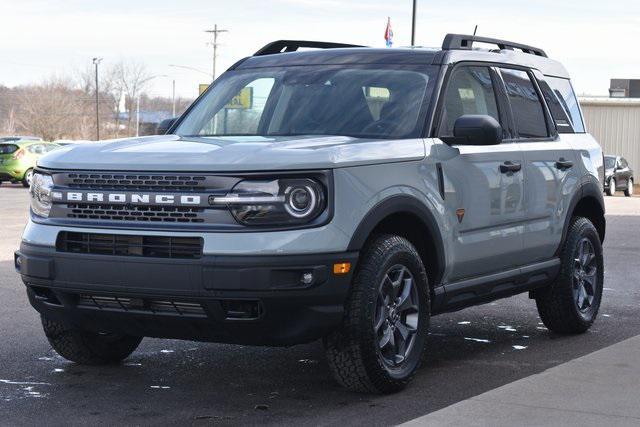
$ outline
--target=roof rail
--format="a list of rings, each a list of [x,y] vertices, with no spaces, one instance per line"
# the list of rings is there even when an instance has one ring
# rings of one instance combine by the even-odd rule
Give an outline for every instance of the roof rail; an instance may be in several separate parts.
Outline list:
[[[296,51],[300,48],[315,48],[324,49],[343,48],[364,47],[364,46],[348,44],[337,43],[317,41],[286,40],[279,40],[268,44],[256,52],[253,56],[261,56]]]
[[[526,45],[503,40],[477,36],[457,34],[447,34],[443,42],[442,47],[443,50],[471,50],[474,42],[493,44],[497,45],[499,49],[503,50],[504,49],[509,50],[518,49],[525,53],[543,57],[547,57],[547,54],[541,49]]]

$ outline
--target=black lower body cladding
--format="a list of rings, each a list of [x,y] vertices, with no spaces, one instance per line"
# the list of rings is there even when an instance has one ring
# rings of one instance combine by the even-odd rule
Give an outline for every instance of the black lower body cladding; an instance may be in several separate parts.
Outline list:
[[[121,333],[129,335],[257,345],[292,345],[317,340],[340,325],[353,271],[358,257],[356,252],[335,254],[264,256],[217,256],[203,255],[197,259],[167,259],[148,257],[63,252],[53,248],[35,246],[23,243],[15,256],[16,268],[23,278],[31,304],[46,318],[88,331]],[[351,272],[339,276],[333,273],[333,263],[351,262]]]

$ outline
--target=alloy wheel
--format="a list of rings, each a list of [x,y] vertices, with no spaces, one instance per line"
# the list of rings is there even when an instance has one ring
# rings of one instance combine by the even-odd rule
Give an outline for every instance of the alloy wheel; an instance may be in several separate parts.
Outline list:
[[[574,263],[573,280],[573,290],[574,300],[580,312],[586,312],[592,307],[596,293],[598,277],[598,265],[594,247],[590,240],[585,237],[578,242]]]
[[[378,354],[387,368],[395,368],[402,364],[407,358],[413,348],[418,328],[419,310],[419,301],[418,292],[414,278],[408,268],[402,265],[394,265],[386,272],[382,281],[379,286],[374,321],[374,331],[376,335]]]

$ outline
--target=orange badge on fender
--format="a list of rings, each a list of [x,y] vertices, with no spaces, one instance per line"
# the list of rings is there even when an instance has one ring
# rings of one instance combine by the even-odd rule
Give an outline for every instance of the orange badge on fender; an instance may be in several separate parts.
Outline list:
[[[459,223],[461,223],[464,217],[465,211],[465,209],[461,208],[456,210],[456,215]]]

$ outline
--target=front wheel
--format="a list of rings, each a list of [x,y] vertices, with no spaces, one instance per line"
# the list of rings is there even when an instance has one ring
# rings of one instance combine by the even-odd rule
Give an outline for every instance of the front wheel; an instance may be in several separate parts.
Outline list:
[[[602,246],[596,229],[588,219],[581,217],[577,217],[572,220],[561,254],[561,271],[556,281],[547,288],[536,291],[536,303],[540,317],[546,327],[553,332],[565,334],[575,334],[587,331],[595,320],[601,303],[604,275]]]
[[[633,184],[633,179],[629,178],[627,188],[624,192],[624,193],[626,197],[630,197],[633,196],[633,191],[634,191],[633,187],[634,183]]]
[[[22,182],[22,185],[27,188],[28,188],[32,185],[31,184],[33,177],[33,169],[31,168],[25,172]]]
[[[325,338],[324,342],[330,367],[337,382],[348,389],[361,392],[388,393],[399,391],[406,386],[419,366],[425,345],[430,315],[429,289],[426,272],[420,257],[413,245],[407,239],[393,235],[382,235],[373,239],[364,251],[354,278],[350,295],[345,305],[345,313],[341,328]]]
[[[607,192],[606,192],[608,196],[614,196],[616,191],[616,180],[613,178],[611,178]]]
[[[64,358],[76,363],[86,365],[100,365],[117,363],[128,357],[140,344],[142,338],[111,333],[97,333],[70,328],[63,324],[42,317],[42,324],[47,338],[53,349]]]

